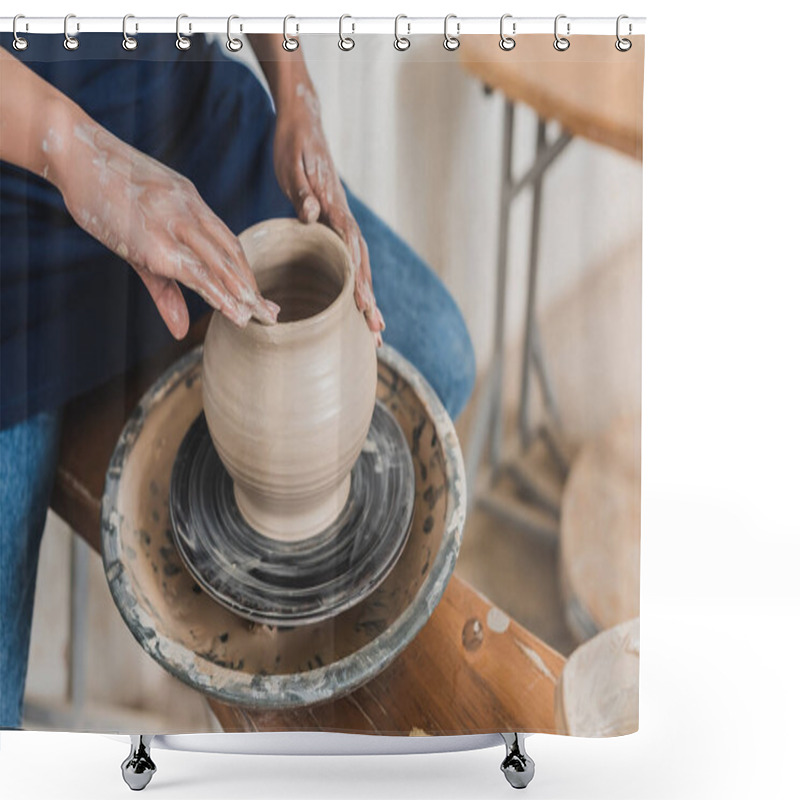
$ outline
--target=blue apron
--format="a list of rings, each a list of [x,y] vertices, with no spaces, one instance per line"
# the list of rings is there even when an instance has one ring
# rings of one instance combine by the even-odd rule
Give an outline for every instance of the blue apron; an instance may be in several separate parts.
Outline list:
[[[94,120],[125,141],[189,178],[212,210],[236,233],[267,217],[295,215],[276,182],[272,154],[275,114],[269,95],[248,67],[227,57],[218,45],[196,35],[189,51],[178,52],[172,35],[140,36],[137,50],[128,53],[121,47],[119,34],[84,36],[77,51],[67,53],[59,36],[30,36],[28,51],[14,53],[10,35],[2,34],[0,44],[83,108]],[[0,161],[0,430],[41,411],[53,409],[158,350],[172,338],[135,270],[79,228],[67,212],[59,192],[41,177]],[[200,298],[183,288],[192,320],[208,309]]]

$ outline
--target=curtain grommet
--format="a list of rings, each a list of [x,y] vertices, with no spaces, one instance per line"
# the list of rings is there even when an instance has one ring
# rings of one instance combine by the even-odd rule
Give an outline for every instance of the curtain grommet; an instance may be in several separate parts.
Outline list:
[[[566,25],[566,36],[561,36],[558,29],[560,20],[568,17],[564,14],[560,14],[555,17],[554,26],[554,40],[553,47],[559,52],[564,52],[569,49],[570,45],[569,39],[567,38],[570,34],[570,25],[569,20]]]
[[[71,51],[77,50],[79,46],[79,42],[78,38],[69,34],[69,21],[76,18],[76,14],[67,14],[64,19],[64,40],[63,45],[66,50]],[[79,23],[76,23],[76,32],[80,31]]]
[[[456,14],[449,14],[445,16],[444,25],[444,34],[443,47],[450,52],[452,52],[458,49],[460,45],[459,35],[460,33],[460,22],[459,22]],[[448,27],[450,19],[456,19],[456,34],[452,36],[449,32]]]
[[[189,18],[187,14],[179,14],[176,19],[176,48],[182,51],[188,50],[191,46],[191,40],[182,34],[180,28],[181,20]],[[191,23],[189,23],[189,31],[191,35],[192,28]]]
[[[19,14],[14,16],[12,26],[13,40],[12,45],[14,49],[19,52],[25,51],[28,47],[29,43],[27,39],[19,35],[18,30],[18,21],[27,18],[23,15]],[[26,31],[27,29],[27,22],[26,24]]]
[[[616,37],[615,48],[620,52],[628,52],[632,47],[632,43],[630,39],[621,37],[620,32],[620,24],[623,19],[629,19],[628,15],[621,15],[617,17],[616,24]],[[628,25],[628,35],[630,35],[632,31],[632,27],[630,23]]]
[[[512,37],[516,34],[516,25],[511,14],[503,14],[500,20],[500,38],[499,45],[500,49],[506,52],[513,50],[516,44],[516,40]],[[512,19],[512,35],[506,35],[504,31],[504,27],[506,19]]]
[[[129,19],[135,19],[134,15],[128,14],[123,17],[122,28],[122,47],[127,51],[132,51],[136,49],[138,45],[138,42],[135,36],[129,36],[127,32],[127,24]],[[136,24],[134,29],[138,31],[138,24]]]
[[[293,36],[289,35],[288,30],[288,24],[291,19],[296,21],[296,17],[292,15],[288,15],[284,17],[283,28],[283,41],[282,45],[284,50],[288,52],[295,52],[300,46],[299,38],[297,38],[297,34],[299,34],[299,23],[295,23],[296,34]]]
[[[231,29],[231,25],[233,21],[240,18],[236,15],[232,15],[228,17],[227,26],[227,35],[226,48],[233,53],[239,52],[243,48],[243,43],[241,39],[232,36]],[[240,32],[241,30],[241,24],[240,26]]]
[[[351,15],[345,14],[339,18],[339,39],[338,46],[343,52],[348,52],[354,49],[355,45],[354,39],[350,36],[345,37],[343,31],[343,27],[345,19],[352,19]],[[351,22],[351,34],[355,32],[355,24]]]
[[[410,33],[410,24],[406,22],[407,28],[407,36],[399,36],[399,23],[401,19],[408,19],[406,14],[400,14],[395,19],[394,33],[395,37],[394,44],[395,49],[401,52],[404,52],[410,48],[411,44],[410,39],[407,37]]]

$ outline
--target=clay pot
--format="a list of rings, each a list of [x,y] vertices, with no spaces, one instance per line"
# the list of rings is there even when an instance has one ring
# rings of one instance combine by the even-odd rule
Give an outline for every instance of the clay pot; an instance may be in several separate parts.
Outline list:
[[[206,336],[203,357],[203,405],[212,441],[233,482],[237,506],[248,523],[265,535],[288,541],[304,540],[325,528],[340,513],[349,492],[350,472],[366,440],[375,401],[377,367],[374,340],[354,300],[354,269],[342,241],[322,224],[305,225],[295,220],[279,219],[257,223],[239,237],[262,294],[281,306],[278,325],[268,326],[252,320],[242,329],[215,311]]]

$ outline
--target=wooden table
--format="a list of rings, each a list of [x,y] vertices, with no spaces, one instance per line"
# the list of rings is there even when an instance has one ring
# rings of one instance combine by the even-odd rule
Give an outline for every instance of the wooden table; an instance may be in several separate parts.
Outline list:
[[[632,36],[633,47],[624,53],[615,48],[615,36],[572,36],[567,51],[555,51],[553,35],[518,35],[513,51],[500,50],[498,36],[464,36],[458,52],[464,69],[483,83],[487,89],[502,93],[505,97],[501,192],[493,351],[490,374],[478,403],[466,461],[468,486],[473,490],[487,441],[493,479],[506,467],[501,463],[505,309],[510,206],[515,198],[529,185],[534,190],[526,299],[524,350],[518,417],[518,434],[523,451],[540,435],[564,477],[568,467],[559,442],[559,417],[545,362],[537,320],[537,283],[543,182],[546,173],[573,138],[580,137],[637,159],[642,160],[642,102],[644,51],[644,36]],[[512,165],[515,105],[520,103],[532,108],[537,114],[535,161],[518,179]],[[533,432],[530,418],[531,378],[537,379],[543,401],[543,423]],[[504,470],[521,485],[520,490],[529,497],[547,497],[547,491],[525,479],[520,470]],[[543,502],[541,510],[551,513]],[[534,532],[547,534],[539,527]]]
[[[268,712],[208,701],[225,731],[316,730],[409,735],[526,731],[554,731],[554,690],[565,659],[500,611],[465,582],[453,576],[439,606],[418,636],[383,673],[351,694],[333,702],[290,711]],[[65,412],[59,465],[51,506],[97,552],[100,546],[100,506],[107,465],[121,429],[138,400],[157,376],[182,353],[202,340],[208,320],[204,320],[194,326],[185,341],[174,345],[136,369],[71,402]]]
[[[498,47],[498,36],[464,36],[459,52],[463,67],[487,86],[502,93],[507,99],[530,106],[541,118],[554,121],[572,134],[621,152],[641,161],[643,144],[641,103],[644,71],[644,36],[633,37],[633,47],[627,52],[618,52],[614,46],[615,36],[571,36],[569,50],[558,52],[553,48],[553,37],[548,35],[518,36],[513,50],[505,52]]]

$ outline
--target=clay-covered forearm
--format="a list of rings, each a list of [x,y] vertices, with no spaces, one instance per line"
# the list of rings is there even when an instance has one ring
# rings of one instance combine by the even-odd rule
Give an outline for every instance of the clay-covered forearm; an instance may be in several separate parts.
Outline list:
[[[67,145],[76,126],[90,119],[74,102],[41,78],[7,51],[0,48],[0,159],[36,173],[61,188],[60,181],[63,176],[63,167],[67,157]]]
[[[314,89],[300,48],[290,53],[282,48],[283,36],[276,34],[252,34],[248,36],[275,101],[276,109],[280,112],[284,106],[291,107],[299,85],[303,85],[303,91]]]
[[[136,269],[170,331],[179,338],[186,334],[189,323],[188,310],[178,283],[198,293],[207,303],[241,327],[253,316],[265,324],[275,324],[279,308],[261,296],[239,240],[202,200],[191,181],[110,133],[74,103],[7,52],[0,50],[0,158],[45,177],[60,190],[67,210],[81,228]]]
[[[356,271],[355,296],[357,306],[364,314],[379,345],[385,324],[376,303],[372,287],[368,248],[348,204],[346,196],[323,131],[320,104],[300,51],[287,52],[282,48],[283,37],[279,35],[251,35],[250,39],[275,100],[277,112],[273,150],[276,177],[281,188],[292,203],[300,220],[309,223],[320,221],[326,224],[339,235],[347,247]]]

